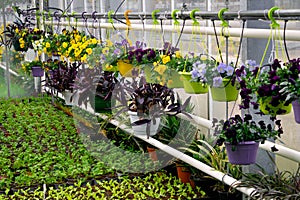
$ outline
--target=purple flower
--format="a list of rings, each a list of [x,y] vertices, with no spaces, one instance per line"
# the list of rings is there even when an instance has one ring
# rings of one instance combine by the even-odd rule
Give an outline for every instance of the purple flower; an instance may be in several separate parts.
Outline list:
[[[222,85],[222,77],[220,76],[218,77],[214,77],[213,80],[213,87],[221,87]]]
[[[227,65],[223,63],[220,63],[217,68],[217,71],[220,73],[225,73],[226,69],[227,69]]]
[[[228,65],[226,69],[225,69],[227,73],[227,74],[225,75],[230,76],[233,74],[234,70],[234,68],[232,66]]]
[[[192,72],[191,70],[192,78],[192,79],[196,79],[200,77],[201,76],[199,72],[196,68],[193,68]]]
[[[118,49],[115,49],[113,53],[116,55],[120,55],[121,54],[121,50],[117,48]]]

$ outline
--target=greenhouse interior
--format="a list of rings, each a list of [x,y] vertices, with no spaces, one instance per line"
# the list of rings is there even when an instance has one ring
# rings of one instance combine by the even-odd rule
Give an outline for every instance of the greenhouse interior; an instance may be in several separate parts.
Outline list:
[[[284,0],[261,1],[257,0],[138,0],[1,0],[0,16],[0,199],[202,199],[296,199],[300,199],[300,135],[295,134],[300,126],[300,42],[300,1]]]

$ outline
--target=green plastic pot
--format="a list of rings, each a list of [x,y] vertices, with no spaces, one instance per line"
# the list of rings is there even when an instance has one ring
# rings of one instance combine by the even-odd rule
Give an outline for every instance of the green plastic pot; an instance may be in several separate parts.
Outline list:
[[[292,108],[292,104],[284,105],[285,103],[285,101],[279,102],[281,103],[277,106],[275,106],[275,107],[270,104],[269,103],[272,97],[268,97],[264,99],[260,99],[259,102],[261,112],[265,114],[266,115],[272,115],[274,116],[279,114],[282,115],[290,113]]]
[[[90,95],[90,103],[92,108],[93,108],[95,112],[101,113],[105,113],[106,112],[111,113],[112,101],[110,100],[105,100],[101,97],[93,95]]]
[[[225,102],[236,101],[238,97],[239,91],[236,87],[236,84],[234,85],[231,84],[229,79],[224,78],[222,82],[223,82],[223,86],[219,87],[211,87],[211,92],[212,98],[214,101]]]
[[[191,81],[192,79],[191,73],[189,72],[179,72],[181,76],[181,80],[182,80],[185,92],[191,94],[207,94],[209,89],[207,84],[205,84],[198,82]]]

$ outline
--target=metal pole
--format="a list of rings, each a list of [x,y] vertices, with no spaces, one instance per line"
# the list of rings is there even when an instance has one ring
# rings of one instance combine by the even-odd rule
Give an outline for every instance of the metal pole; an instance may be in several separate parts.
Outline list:
[[[10,71],[8,55],[8,48],[5,44],[5,56],[6,70],[5,72],[7,84],[7,97],[10,97],[11,96],[10,85],[10,75],[9,71]],[[3,22],[5,28],[6,26],[6,19],[5,10],[4,1],[2,1],[2,8]],[[6,36],[4,33],[4,40],[6,44]]]

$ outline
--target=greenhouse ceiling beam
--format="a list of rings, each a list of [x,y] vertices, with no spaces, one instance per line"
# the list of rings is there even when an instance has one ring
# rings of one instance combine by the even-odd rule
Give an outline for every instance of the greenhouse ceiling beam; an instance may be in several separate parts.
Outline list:
[[[269,10],[268,9],[264,10],[250,10],[232,11],[228,11],[224,12],[222,16],[223,16],[224,20],[233,20],[237,19],[246,20],[269,20],[268,15]],[[81,13],[58,13],[56,12],[54,17],[71,17],[79,19],[85,17],[83,18],[102,19],[108,19],[108,14],[114,19],[124,20],[126,18],[123,13],[99,13],[95,12],[89,13],[85,12]],[[180,11],[176,13],[176,19],[191,19],[190,13],[193,12],[196,19],[213,20],[219,20],[218,13],[220,12],[216,11]],[[277,20],[300,20],[300,9],[278,9],[280,10],[275,10],[273,14],[273,18]],[[172,12],[159,12],[159,11],[154,14],[150,13],[136,12],[131,12],[127,15],[130,20],[139,19],[143,18],[144,19],[154,19],[151,17],[155,16],[156,19],[172,19]],[[21,13],[24,15],[31,14],[35,15],[35,12],[23,10]],[[45,15],[50,16],[46,12]],[[54,16],[51,12],[50,15]]]
[[[80,26],[84,27],[86,26],[90,28],[100,28],[113,29],[113,25],[116,29],[123,30],[127,30],[127,26],[120,23],[116,23],[112,25],[111,23],[100,23],[100,27],[98,23],[87,22],[89,23],[79,22],[56,22],[46,21],[45,23],[49,25],[72,26]],[[245,28],[244,33],[244,37],[249,38],[269,38],[271,31],[274,35],[280,33],[282,39],[283,37],[284,30],[279,30],[279,32],[273,31],[269,29],[265,29]],[[215,35],[213,27],[201,27],[198,29],[196,29],[191,26],[186,25],[184,28],[183,33],[187,34],[200,33],[204,35]],[[218,35],[221,35],[233,37],[240,37],[242,28],[228,28],[228,31],[223,32],[223,29],[220,27],[216,27],[216,31]],[[286,33],[286,40],[293,41],[300,41],[300,31],[296,30],[287,30]],[[161,30],[160,26],[149,25],[145,25],[145,31],[159,31]],[[173,32],[177,33],[177,29],[174,29],[174,26],[170,25],[164,25],[164,32]],[[139,31],[143,30],[143,25],[139,24],[131,24],[130,29]]]

